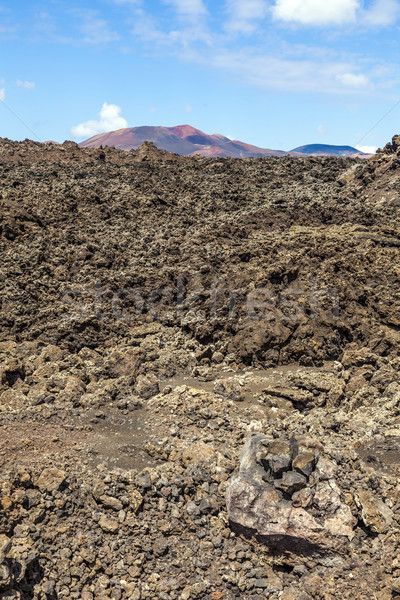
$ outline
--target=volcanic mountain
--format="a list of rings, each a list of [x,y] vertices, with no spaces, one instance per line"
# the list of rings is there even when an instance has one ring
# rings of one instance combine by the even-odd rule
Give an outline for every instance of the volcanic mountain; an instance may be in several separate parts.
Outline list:
[[[365,153],[361,152],[355,148],[351,146],[340,146],[321,144],[310,144],[298,147],[290,151],[290,154],[298,154],[310,156],[314,155],[317,156],[334,156],[353,157],[357,155],[366,156]]]
[[[318,155],[349,156],[368,156],[349,146],[308,145],[300,147],[288,152],[259,147],[236,140],[232,140],[227,137],[217,133],[209,135],[189,125],[182,125],[173,127],[151,126],[144,126],[132,128],[126,128],[107,133],[98,134],[79,144],[84,148],[103,147],[108,146],[126,150],[136,149],[145,141],[152,142],[160,149],[186,156],[202,155],[209,157],[228,157],[241,158],[265,156],[284,156],[290,154],[298,156]]]
[[[104,146],[113,146],[120,149],[128,150],[137,148],[145,141],[153,142],[158,148],[181,155],[195,155],[199,154],[211,157],[235,157],[240,158],[262,156],[281,156],[287,153],[277,150],[264,149],[238,141],[230,139],[220,134],[209,135],[189,125],[183,125],[174,127],[160,127],[146,126],[122,129],[112,132],[97,135],[81,143],[80,146],[86,148]]]

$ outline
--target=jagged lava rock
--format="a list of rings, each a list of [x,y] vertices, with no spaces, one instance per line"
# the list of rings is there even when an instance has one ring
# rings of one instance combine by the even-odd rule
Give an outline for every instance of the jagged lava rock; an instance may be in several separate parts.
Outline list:
[[[296,459],[296,445],[292,444],[293,450],[292,458],[280,480],[274,479],[274,473],[268,473],[257,458],[264,448],[289,447],[289,442],[272,440],[260,434],[252,434],[246,442],[241,455],[239,471],[227,483],[226,497],[229,520],[234,528],[248,535],[255,535],[262,541],[281,548],[289,548],[294,551],[343,551],[354,536],[353,529],[353,518],[350,508],[342,501],[340,490],[334,478],[334,463],[325,457],[319,456],[316,462],[316,467],[307,480],[306,476],[291,470],[291,465]],[[303,506],[298,506],[298,492],[303,491]]]

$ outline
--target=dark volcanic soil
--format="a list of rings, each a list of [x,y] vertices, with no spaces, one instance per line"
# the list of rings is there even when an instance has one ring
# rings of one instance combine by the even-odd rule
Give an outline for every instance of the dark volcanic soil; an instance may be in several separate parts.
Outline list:
[[[61,146],[0,140],[0,307],[0,599],[147,599],[270,600],[389,599],[400,597],[400,494],[397,483],[400,472],[400,160],[399,137],[376,156],[367,162],[332,158],[289,158],[226,159],[190,158],[164,153],[147,142],[136,151],[79,148],[70,141]],[[341,500],[352,510],[354,533],[344,552],[308,551],[265,544],[232,531],[225,505],[225,484],[238,466],[240,449],[252,430],[273,437],[310,436],[336,465]]]

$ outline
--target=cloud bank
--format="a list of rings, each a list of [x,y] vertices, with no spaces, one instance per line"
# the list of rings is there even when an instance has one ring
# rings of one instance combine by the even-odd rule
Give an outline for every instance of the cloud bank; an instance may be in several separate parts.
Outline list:
[[[337,75],[337,80],[345,86],[355,88],[362,88],[367,87],[370,83],[369,79],[365,75],[361,74],[347,73],[344,73]]]
[[[322,0],[276,0],[273,10],[273,15],[275,19],[289,22],[294,22],[306,25],[324,25],[333,24],[338,25],[355,21],[357,11],[360,7],[359,0],[332,0],[326,1]]]
[[[226,5],[226,9],[228,16],[228,20],[226,24],[226,30],[231,32],[246,33],[246,34],[251,33],[255,30],[260,20],[265,18],[269,10],[269,4],[264,0],[227,0]]]
[[[81,25],[80,29],[84,37],[82,41],[85,43],[95,45],[118,41],[120,39],[120,35],[110,29],[106,20],[98,18],[90,18]]]
[[[275,0],[272,10],[274,20],[308,26],[336,26],[354,23],[375,27],[388,26],[394,24],[400,16],[400,4],[398,0],[373,0],[366,8],[360,0]]]
[[[173,6],[178,14],[185,16],[193,17],[197,17],[202,15],[207,14],[207,10],[205,6],[201,0],[164,0],[164,2]]]
[[[398,19],[400,15],[400,5],[398,0],[375,0],[368,10],[364,11],[363,16],[364,21],[367,25],[374,26],[388,26],[395,23]]]
[[[294,44],[282,40],[276,25],[291,27],[295,25],[305,27],[339,27],[354,36],[360,29],[362,20],[364,35],[367,28],[366,21],[374,11],[380,11],[380,23],[387,22],[396,15],[396,7],[400,0],[295,0],[225,0],[220,31],[210,28],[213,24],[213,14],[206,11],[204,0],[163,0],[172,10],[172,21],[158,19],[141,8],[135,12],[136,22],[132,32],[139,40],[150,47],[156,54],[165,51],[186,62],[207,67],[211,66],[228,76],[253,87],[298,93],[306,92],[341,95],[363,94],[363,98],[379,90],[385,77],[393,71],[393,65],[378,60],[366,61],[358,54],[347,51],[345,46],[333,50],[327,45],[313,45],[314,38],[310,35],[310,43]],[[245,44],[236,40],[237,36],[248,37]],[[211,2],[208,7],[211,12]]]

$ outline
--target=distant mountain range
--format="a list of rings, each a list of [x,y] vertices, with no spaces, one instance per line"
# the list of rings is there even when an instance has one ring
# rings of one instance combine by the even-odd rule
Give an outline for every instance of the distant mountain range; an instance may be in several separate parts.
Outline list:
[[[302,156],[338,156],[365,157],[369,156],[350,146],[337,146],[318,144],[312,144],[299,147],[288,152],[257,147],[237,140],[233,140],[220,134],[209,135],[189,125],[182,125],[177,127],[146,126],[131,128],[126,128],[111,132],[96,135],[81,143],[81,147],[86,148],[110,146],[125,150],[136,149],[145,141],[153,142],[160,149],[186,156],[202,155],[208,157],[231,157],[240,158],[266,156],[283,156],[287,155]]]
[[[322,156],[327,155],[344,156],[365,155],[365,153],[361,152],[355,148],[350,146],[340,146],[320,144],[310,144],[298,147],[290,151],[291,154],[296,154],[317,155]]]

